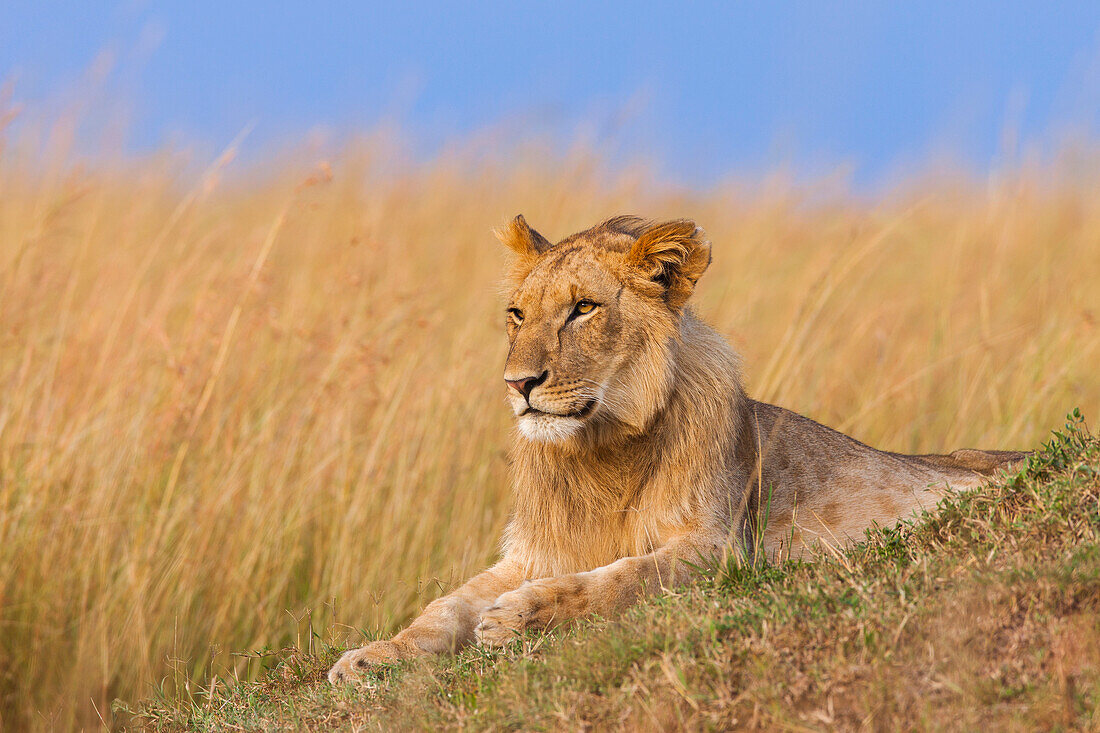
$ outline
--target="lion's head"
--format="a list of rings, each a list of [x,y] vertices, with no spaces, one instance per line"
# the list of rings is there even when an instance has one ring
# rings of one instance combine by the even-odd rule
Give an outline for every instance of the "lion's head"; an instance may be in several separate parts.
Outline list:
[[[617,217],[553,244],[528,226],[522,216],[518,216],[495,234],[518,255],[514,276],[515,287],[507,309],[507,328],[510,345],[504,376],[508,386],[508,397],[523,436],[531,440],[564,444],[641,432],[665,403],[672,384],[680,319],[696,282],[710,264],[710,244],[692,221],[680,220],[653,224],[634,217]]]

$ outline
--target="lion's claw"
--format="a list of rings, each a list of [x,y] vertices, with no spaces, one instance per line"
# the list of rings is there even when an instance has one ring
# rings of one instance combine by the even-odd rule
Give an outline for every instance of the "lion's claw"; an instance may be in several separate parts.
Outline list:
[[[403,647],[391,640],[372,642],[362,647],[345,652],[328,673],[328,680],[333,684],[338,684],[349,681],[366,671],[372,668],[402,660],[411,656]]]
[[[482,613],[480,622],[474,632],[477,642],[483,646],[500,647],[515,639],[527,630],[544,628],[552,622],[552,604],[547,602],[545,590],[536,582],[524,584],[518,589],[504,593],[487,609]]]

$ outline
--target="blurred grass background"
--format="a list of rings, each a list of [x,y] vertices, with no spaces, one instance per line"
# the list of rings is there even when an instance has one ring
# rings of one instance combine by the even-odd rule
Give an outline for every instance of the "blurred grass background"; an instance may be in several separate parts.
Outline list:
[[[505,352],[500,278],[507,258],[488,230],[518,212],[552,240],[618,213],[695,218],[714,242],[714,263],[699,285],[696,308],[744,354],[750,395],[794,409],[879,447],[898,451],[1034,447],[1076,405],[1094,422],[1100,410],[1100,197],[1094,155],[1080,149],[1047,166],[1022,166],[981,182],[958,175],[919,176],[874,200],[852,195],[841,182],[792,185],[781,176],[690,191],[661,184],[646,168],[610,167],[597,149],[579,145],[563,156],[534,145],[495,147],[483,138],[420,163],[396,163],[387,134],[368,135],[324,160],[291,155],[233,175],[233,146],[198,176],[171,153],[84,167],[73,161],[62,125],[33,140],[0,138],[0,723],[3,728],[93,726],[110,720],[113,699],[134,700],[160,685],[170,694],[193,694],[215,674],[250,674],[249,661],[232,653],[296,642],[310,629],[336,639],[394,629],[423,604],[491,560],[510,505],[506,457],[510,425],[500,374]]]

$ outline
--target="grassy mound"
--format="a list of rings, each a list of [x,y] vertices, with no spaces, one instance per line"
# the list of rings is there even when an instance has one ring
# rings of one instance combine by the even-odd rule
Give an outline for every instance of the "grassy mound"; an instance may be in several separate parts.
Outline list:
[[[131,712],[133,725],[153,729],[294,729],[326,727],[548,729],[638,729],[758,727],[768,729],[959,729],[1018,730],[1100,727],[1100,486],[1100,445],[1076,412],[1018,475],[944,500],[936,512],[894,529],[875,530],[849,551],[814,563],[752,564],[736,559],[704,570],[697,585],[643,603],[617,620],[584,622],[569,630],[525,638],[501,653],[472,648],[455,657],[401,665],[366,676],[357,687],[332,688],[323,674],[341,651],[316,642],[307,649],[283,650],[261,682],[228,684],[224,679],[192,698],[155,697]]]

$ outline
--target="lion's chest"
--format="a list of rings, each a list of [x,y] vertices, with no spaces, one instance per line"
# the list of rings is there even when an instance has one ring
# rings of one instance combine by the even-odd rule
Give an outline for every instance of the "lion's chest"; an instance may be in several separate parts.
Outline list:
[[[549,472],[525,488],[516,486],[522,493],[517,499],[517,507],[510,532],[509,549],[520,553],[535,575],[543,576],[585,571],[611,563],[620,558],[645,554],[664,544],[683,521],[682,514],[654,482],[642,480],[627,470],[617,472],[604,469],[599,471]]]

